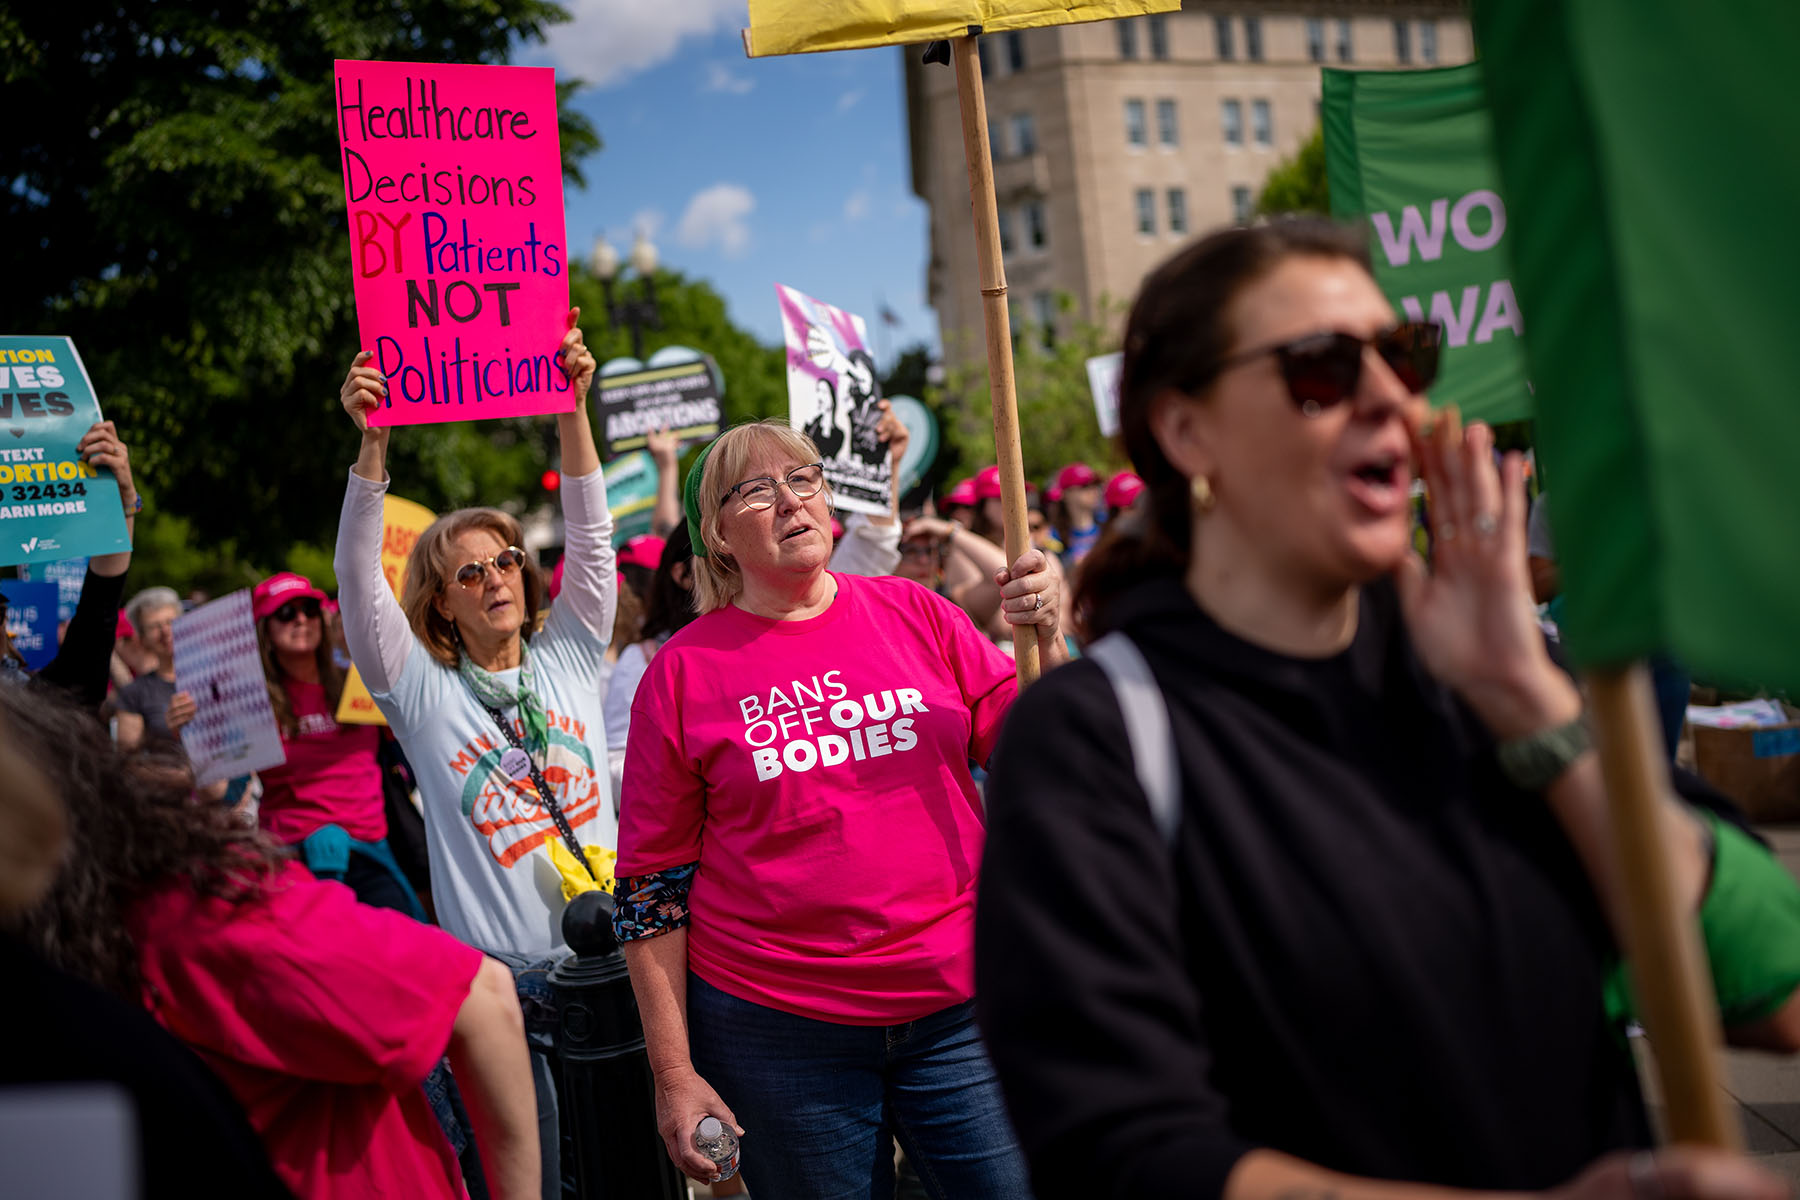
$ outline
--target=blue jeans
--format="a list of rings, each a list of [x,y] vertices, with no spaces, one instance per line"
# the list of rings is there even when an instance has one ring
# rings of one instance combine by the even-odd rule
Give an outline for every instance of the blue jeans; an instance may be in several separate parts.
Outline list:
[[[690,973],[687,986],[690,1051],[695,1068],[732,1109],[743,1129],[742,1172],[752,1195],[797,1200],[890,1200],[895,1194],[893,1140],[897,1138],[932,1200],[1030,1200],[1026,1168],[967,1002],[897,1026],[851,1026],[797,1016],[730,996]]]

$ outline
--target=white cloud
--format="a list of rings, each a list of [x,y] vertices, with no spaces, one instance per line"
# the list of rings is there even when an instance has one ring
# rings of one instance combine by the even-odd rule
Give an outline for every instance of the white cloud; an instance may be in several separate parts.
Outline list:
[[[746,15],[743,0],[562,0],[573,20],[548,27],[546,43],[526,47],[524,61],[549,62],[566,75],[580,78],[597,87],[613,86],[670,58],[684,38],[709,36],[720,30],[741,27]]]
[[[845,203],[844,210],[845,220],[853,223],[861,220],[868,215],[871,203],[871,197],[868,191],[860,189],[850,194]]]
[[[848,111],[862,99],[865,93],[862,89],[852,89],[842,94],[839,98],[836,106],[838,113],[842,114]]]
[[[735,74],[724,64],[716,61],[708,64],[706,79],[702,90],[706,92],[717,92],[735,95],[741,95],[749,92],[755,87],[755,81],[748,77]]]
[[[746,219],[755,208],[755,198],[747,188],[737,184],[719,183],[698,192],[690,200],[676,227],[675,236],[678,243],[689,249],[704,249],[714,245],[727,257],[739,257],[748,247],[751,233]]]

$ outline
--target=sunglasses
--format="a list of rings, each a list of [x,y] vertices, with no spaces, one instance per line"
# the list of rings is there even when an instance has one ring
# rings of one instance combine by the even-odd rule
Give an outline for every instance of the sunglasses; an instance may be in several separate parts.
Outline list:
[[[721,507],[736,494],[748,510],[759,511],[770,508],[776,501],[779,485],[785,484],[797,500],[804,501],[818,494],[824,485],[823,463],[814,463],[791,472],[782,481],[766,475],[741,482],[730,489],[721,497]]]
[[[454,579],[463,589],[471,589],[481,585],[485,581],[487,570],[490,566],[503,578],[521,570],[526,560],[526,552],[515,546],[508,546],[497,554],[484,559],[478,559],[464,564],[455,571]]]
[[[1371,346],[1407,389],[1415,395],[1425,392],[1435,381],[1439,370],[1443,331],[1436,322],[1404,322],[1367,339],[1343,332],[1322,332],[1274,346],[1262,347],[1231,356],[1220,362],[1219,371],[1272,353],[1276,357],[1293,403],[1310,419],[1354,396],[1360,382],[1364,361],[1364,348]]]
[[[270,615],[272,620],[285,624],[293,622],[303,615],[311,620],[320,618],[322,610],[321,602],[317,598],[308,597],[295,601],[285,602]]]

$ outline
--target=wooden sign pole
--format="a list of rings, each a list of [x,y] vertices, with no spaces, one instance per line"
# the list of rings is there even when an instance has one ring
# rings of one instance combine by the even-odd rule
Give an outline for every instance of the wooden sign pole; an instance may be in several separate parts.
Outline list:
[[[1590,672],[1588,680],[1623,895],[1624,941],[1638,1007],[1651,1043],[1667,1110],[1669,1141],[1742,1150],[1742,1132],[1721,1082],[1718,1058],[1720,1020],[1693,912],[1673,885],[1670,853],[1659,816],[1670,790],[1665,748],[1655,711],[1647,667],[1639,663],[1628,668]]]
[[[963,137],[968,168],[984,320],[996,454],[1002,491],[1004,550],[1009,566],[1030,547],[1029,530],[1015,385],[1007,291],[999,232],[997,206],[976,35],[972,33],[951,43],[959,97]],[[1035,682],[1040,672],[1039,646],[1043,627],[1036,627],[1039,636],[1015,636],[1015,665],[1021,688]]]

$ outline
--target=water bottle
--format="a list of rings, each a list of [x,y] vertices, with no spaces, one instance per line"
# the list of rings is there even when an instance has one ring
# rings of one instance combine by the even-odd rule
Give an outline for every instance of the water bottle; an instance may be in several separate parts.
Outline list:
[[[730,1179],[737,1173],[739,1161],[739,1141],[736,1135],[717,1118],[707,1115],[699,1124],[693,1139],[695,1147],[718,1166],[720,1174],[716,1182]]]

